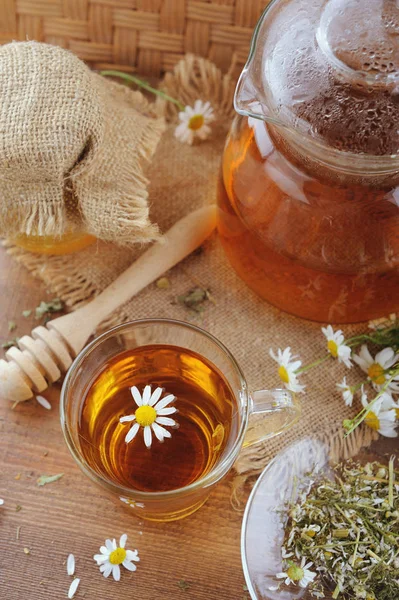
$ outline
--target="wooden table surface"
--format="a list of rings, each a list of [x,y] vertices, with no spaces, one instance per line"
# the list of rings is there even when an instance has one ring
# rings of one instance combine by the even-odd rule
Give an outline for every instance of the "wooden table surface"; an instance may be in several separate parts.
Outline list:
[[[0,398],[0,498],[5,499],[0,511],[0,598],[10,600],[48,600],[66,598],[71,579],[66,572],[66,558],[72,552],[76,559],[76,576],[82,580],[75,598],[114,600],[125,599],[156,600],[188,599],[203,600],[244,600],[250,598],[245,589],[240,556],[240,534],[242,514],[233,509],[230,502],[231,477],[217,487],[207,504],[191,517],[174,523],[159,524],[141,521],[129,513],[129,507],[117,506],[81,472],[69,454],[61,433],[58,410],[59,386],[55,386],[45,394],[52,404],[52,410],[46,410],[34,401],[23,403],[12,409],[10,404]],[[41,300],[51,298],[39,281],[32,278],[26,270],[8,257],[4,250],[0,250],[0,341],[28,333],[37,323],[33,316],[27,319],[22,316],[22,311],[36,307]],[[128,534],[128,547],[138,549],[141,561],[135,574],[123,571],[120,583],[103,579],[92,558],[107,537],[119,537],[123,532]],[[380,454],[393,452],[398,440],[380,440],[373,448]],[[65,474],[57,482],[39,487],[36,479],[41,475],[53,475],[60,473]],[[9,334],[8,321],[17,322],[17,329]],[[190,586],[183,590],[178,584],[183,580]]]

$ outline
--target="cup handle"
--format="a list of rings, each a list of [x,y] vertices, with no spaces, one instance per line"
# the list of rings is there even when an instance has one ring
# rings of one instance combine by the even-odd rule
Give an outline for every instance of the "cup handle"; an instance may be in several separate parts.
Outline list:
[[[250,393],[250,402],[249,406],[250,413],[247,431],[244,440],[243,447],[247,447],[278,435],[293,426],[299,419],[301,415],[301,407],[296,395],[284,389],[276,389],[274,390],[258,390]]]

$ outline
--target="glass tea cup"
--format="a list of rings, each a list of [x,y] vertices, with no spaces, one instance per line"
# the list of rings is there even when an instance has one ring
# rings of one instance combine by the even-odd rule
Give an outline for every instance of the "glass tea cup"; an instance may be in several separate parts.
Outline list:
[[[128,506],[138,517],[155,521],[170,521],[186,517],[197,510],[204,504],[215,485],[225,477],[232,467],[242,448],[280,434],[294,424],[300,418],[300,407],[296,397],[286,390],[279,389],[250,391],[240,367],[228,349],[212,335],[191,324],[165,319],[136,320],[120,325],[101,335],[84,348],[76,358],[66,376],[61,392],[60,413],[62,430],[70,452],[84,473]],[[212,439],[222,432],[225,436],[222,449],[213,464],[187,485],[165,491],[138,489],[123,483],[100,466],[89,461],[83,450],[81,428],[85,399],[99,376],[107,378],[107,390],[112,392],[116,385],[111,370],[106,367],[118,361],[118,357],[158,348],[167,349],[169,374],[172,367],[180,377],[191,377],[187,364],[198,359],[210,367],[200,374],[193,374],[197,384],[207,386],[208,373],[217,373],[230,393],[231,405],[228,427],[217,426],[211,435]],[[162,380],[162,363],[144,366],[147,385]],[[170,462],[163,472],[167,479],[173,471],[176,460]],[[183,365],[180,358],[186,352],[191,354]],[[183,449],[177,459],[183,461],[186,453]],[[117,463],[117,457],[111,456],[109,463]],[[103,401],[101,395],[96,400],[96,406]],[[179,409],[179,398],[177,393],[175,406]],[[131,414],[136,409],[132,397]],[[153,434],[152,444],[160,444]],[[100,428],[107,431],[113,428],[107,425]],[[179,422],[179,413],[171,415]],[[95,425],[89,420],[89,427],[95,430]],[[119,428],[119,417],[118,413],[115,426]],[[135,383],[130,380],[126,391]],[[141,436],[143,455],[146,450]],[[172,392],[165,384],[165,393]],[[165,439],[165,449],[171,440]],[[201,412],[203,407],[194,406]],[[129,377],[135,374],[131,371]]]

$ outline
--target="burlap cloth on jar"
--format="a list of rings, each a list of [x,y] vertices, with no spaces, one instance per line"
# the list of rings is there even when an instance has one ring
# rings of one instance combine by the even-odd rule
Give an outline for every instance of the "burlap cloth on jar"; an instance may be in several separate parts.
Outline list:
[[[101,330],[126,320],[150,317],[166,317],[183,320],[191,320],[217,337],[231,350],[242,367],[252,389],[269,388],[278,385],[276,364],[269,358],[269,348],[290,346],[306,364],[323,355],[327,349],[319,325],[286,314],[259,299],[238,277],[230,266],[216,234],[205,245],[202,253],[191,256],[168,273],[169,289],[159,289],[154,283],[117,311],[101,326]],[[232,100],[235,82],[227,75],[223,75],[213,64],[203,59],[187,56],[164,80],[162,86],[171,95],[190,105],[198,98],[211,102],[218,116],[211,139],[191,147],[182,144],[174,138],[174,122],[169,125],[160,142],[149,170],[151,215],[163,231],[192,209],[215,201],[217,176],[226,135],[233,115]],[[369,445],[376,434],[370,429],[361,427],[344,441],[341,420],[354,416],[357,407],[347,408],[335,387],[347,370],[334,360],[309,372],[303,380],[307,385],[306,393],[301,396],[302,418],[293,428],[283,435],[243,451],[236,465],[239,476],[236,481],[259,472],[276,453],[299,437],[312,435],[329,442],[334,458],[352,457],[363,445]],[[95,246],[76,254],[63,257],[46,257],[30,254],[15,247],[7,248],[12,256],[45,282],[46,286],[65,301],[71,309],[78,307],[110,284],[135,258],[143,249],[121,247],[99,241]],[[196,284],[211,289],[214,303],[209,302],[201,316],[194,316],[176,301],[177,296],[187,293]],[[169,103],[168,108],[170,121],[177,115]],[[345,327],[346,335],[363,328]]]
[[[14,42],[0,47],[0,235],[28,234],[58,236],[67,231],[83,231],[106,241],[116,241],[120,244],[135,242],[148,242],[158,237],[158,228],[149,221],[148,184],[144,171],[164,129],[164,119],[142,95],[93,72],[71,52],[52,45],[35,42]]]

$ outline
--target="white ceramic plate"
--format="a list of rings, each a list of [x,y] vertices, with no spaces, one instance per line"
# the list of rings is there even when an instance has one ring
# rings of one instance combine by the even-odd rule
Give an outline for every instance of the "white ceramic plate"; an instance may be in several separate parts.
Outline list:
[[[310,485],[306,475],[311,472],[316,474],[322,471],[329,472],[327,448],[321,442],[310,439],[302,439],[277,455],[261,474],[248,500],[243,521],[241,539],[241,549],[243,568],[247,586],[252,600],[307,600],[311,598],[309,593],[299,588],[288,588],[283,585],[279,591],[271,591],[270,587],[276,586],[275,574],[283,571],[281,548],[284,538],[283,515],[284,507],[288,501],[295,501],[299,492]]]

